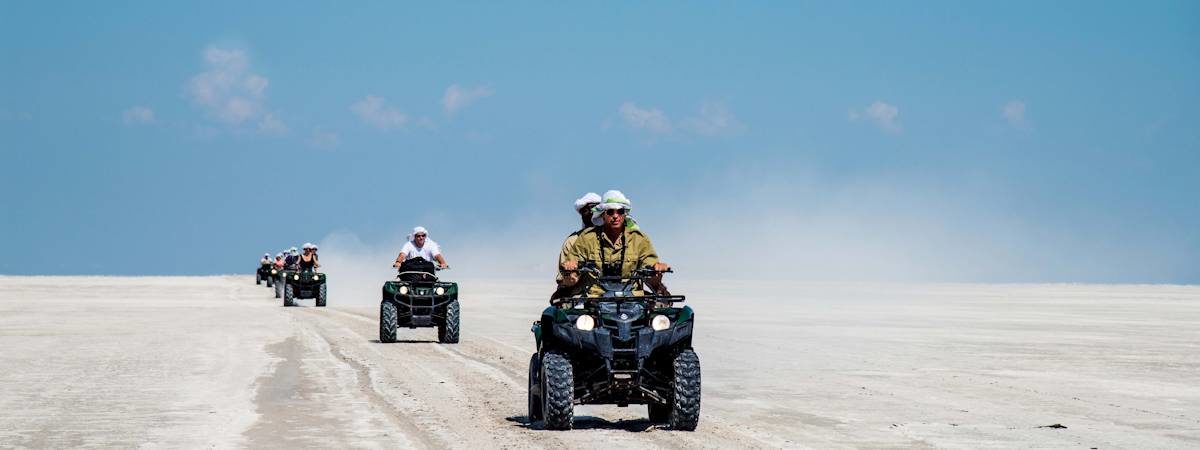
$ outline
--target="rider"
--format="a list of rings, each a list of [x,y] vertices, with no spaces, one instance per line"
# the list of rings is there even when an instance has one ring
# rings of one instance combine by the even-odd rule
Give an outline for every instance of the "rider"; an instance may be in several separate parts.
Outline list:
[[[297,248],[295,247],[291,247],[288,252],[285,256],[285,268],[292,270],[296,270],[297,261],[299,260]]]
[[[298,264],[301,271],[311,271],[320,267],[315,251],[315,246],[310,243],[305,243],[303,246],[303,254],[298,257]]]
[[[579,261],[593,261],[600,264],[600,269],[605,276],[631,277],[638,268],[651,267],[656,271],[661,272],[668,270],[671,266],[660,261],[650,240],[639,228],[628,226],[626,220],[632,204],[620,191],[610,190],[605,193],[600,203],[592,209],[592,223],[596,227],[589,228],[580,233],[560,264],[560,269],[568,273],[577,270]],[[661,273],[647,282],[655,291],[666,293],[665,287],[661,283]],[[595,285],[589,294],[598,295],[602,293],[600,287]],[[568,277],[564,277],[564,284],[569,286],[578,283],[568,281]]]
[[[283,253],[277,253],[274,260],[274,268],[278,270],[283,269],[284,265]]]
[[[270,254],[269,253],[265,253],[260,261],[260,265],[266,266],[271,264]]]
[[[593,226],[591,222],[592,209],[601,202],[600,196],[593,192],[588,192],[574,202],[574,208],[581,219],[581,228],[573,232],[566,237],[561,247],[558,261],[559,265],[570,259],[569,252],[580,234]],[[556,278],[556,289],[551,298],[557,298],[569,295],[571,286],[577,283],[578,277],[576,272],[560,272]]]
[[[417,257],[421,257],[428,261],[432,261],[436,260],[440,269],[445,269],[449,268],[437,243],[428,238],[428,232],[424,227],[418,226],[413,229],[410,240],[404,244],[398,256],[394,262],[393,267],[399,268],[403,262]]]

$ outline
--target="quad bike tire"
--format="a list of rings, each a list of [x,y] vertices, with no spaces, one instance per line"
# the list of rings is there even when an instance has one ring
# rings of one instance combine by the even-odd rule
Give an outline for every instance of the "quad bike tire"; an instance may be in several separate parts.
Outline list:
[[[261,285],[262,283],[262,276],[256,273],[255,278],[256,285]]]
[[[673,430],[694,431],[698,424],[700,407],[701,389],[701,369],[698,357],[692,349],[686,349],[679,352],[673,360],[673,395],[668,423]]]
[[[542,400],[542,396],[534,393],[540,388],[540,378],[541,366],[538,353],[533,353],[530,358],[527,400],[527,416],[530,424],[540,421],[544,419]]]
[[[295,306],[294,293],[293,288],[291,284],[286,284],[284,288],[283,305],[286,307]]]
[[[460,315],[461,315],[459,302],[456,300],[447,304],[446,309],[445,319],[443,323],[438,325],[438,339],[440,343],[459,343],[460,337]]]
[[[287,283],[284,281],[275,280],[275,298],[277,299],[282,298],[283,294],[284,286]]]
[[[318,295],[316,299],[315,305],[318,307],[325,307],[327,303],[327,284],[321,284],[319,290]]]
[[[396,331],[398,324],[398,313],[395,305],[386,301],[381,304],[379,328],[379,340],[383,343],[392,343],[396,341]]]
[[[272,277],[265,277],[266,285],[266,287],[270,288],[273,287],[274,282]]]
[[[542,409],[545,429],[552,430],[570,430],[573,425],[573,400],[574,388],[573,369],[570,361],[567,356],[561,353],[551,351],[545,353],[542,359]]]

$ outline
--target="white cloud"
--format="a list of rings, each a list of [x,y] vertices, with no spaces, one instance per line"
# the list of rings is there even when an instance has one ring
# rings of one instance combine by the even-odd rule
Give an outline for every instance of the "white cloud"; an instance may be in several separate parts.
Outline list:
[[[699,135],[711,137],[720,136],[727,136],[737,134],[745,129],[744,125],[729,111],[721,103],[705,103],[701,107],[699,116],[685,119],[681,122],[681,127]]]
[[[208,47],[203,54],[206,70],[194,76],[187,84],[186,92],[193,102],[205,110],[208,115],[221,122],[232,125],[238,125],[257,118],[261,115],[265,98],[265,91],[269,84],[267,78],[251,72],[249,59],[243,50],[235,49],[224,49],[216,47]]]
[[[332,132],[324,131],[320,129],[315,129],[310,139],[310,144],[318,148],[325,149],[332,149],[338,146],[340,142],[338,135]]]
[[[380,129],[385,130],[400,128],[404,126],[409,120],[408,116],[396,109],[385,106],[385,99],[373,95],[369,95],[357,102],[350,107],[350,110],[355,113],[365,122]]]
[[[669,133],[673,130],[670,121],[667,117],[661,110],[652,108],[646,109],[639,108],[636,104],[627,101],[620,106],[619,111],[620,116],[626,125],[632,129],[644,131],[656,134],[664,134]]]
[[[483,98],[489,97],[494,93],[491,88],[484,86],[479,86],[468,88],[464,88],[455,84],[448,87],[445,91],[442,101],[443,106],[446,113],[452,115],[459,110]]]
[[[128,109],[123,112],[123,122],[127,125],[151,124],[156,121],[155,112],[151,109],[144,106],[135,106]]]
[[[860,112],[855,110],[849,111],[849,118],[852,122],[861,119],[865,119],[876,123],[883,131],[891,133],[898,133],[902,131],[902,127],[898,120],[898,107],[881,101],[876,101]]]
[[[281,136],[287,133],[289,129],[283,121],[271,113],[266,113],[258,123],[258,131],[262,134],[276,136]]]
[[[1003,118],[1013,127],[1019,129],[1028,129],[1028,123],[1026,119],[1026,106],[1024,102],[1019,100],[1012,100],[1004,105],[1001,112]]]

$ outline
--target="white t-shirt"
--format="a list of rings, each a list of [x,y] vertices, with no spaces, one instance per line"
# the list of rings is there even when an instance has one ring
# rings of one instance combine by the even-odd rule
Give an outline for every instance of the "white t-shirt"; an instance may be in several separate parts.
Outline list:
[[[442,254],[437,243],[432,240],[427,238],[424,245],[419,249],[410,241],[406,242],[400,252],[405,254],[405,260],[409,260],[417,257],[421,257],[429,261],[434,262],[434,257]]]

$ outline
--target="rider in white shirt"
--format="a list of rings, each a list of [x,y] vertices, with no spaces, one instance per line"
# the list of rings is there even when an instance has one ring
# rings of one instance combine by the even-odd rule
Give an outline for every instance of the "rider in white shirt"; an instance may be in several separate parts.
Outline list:
[[[428,231],[423,227],[419,226],[414,228],[409,241],[405,243],[394,263],[392,267],[400,267],[403,262],[413,258],[420,257],[430,261],[436,261],[441,269],[449,268],[437,243],[428,238]]]

